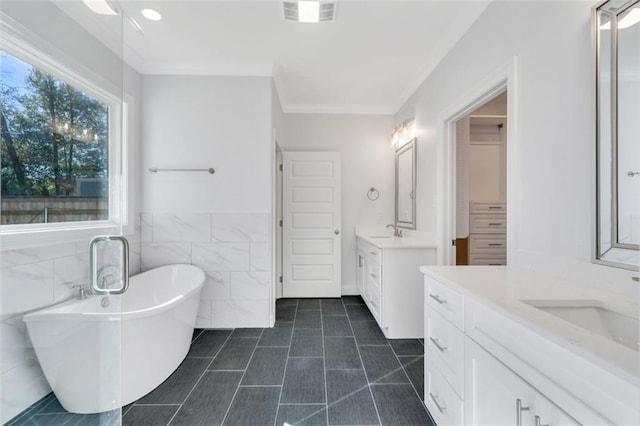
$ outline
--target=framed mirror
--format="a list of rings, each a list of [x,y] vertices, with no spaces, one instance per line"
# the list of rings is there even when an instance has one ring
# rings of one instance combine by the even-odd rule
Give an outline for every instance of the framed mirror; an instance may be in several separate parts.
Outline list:
[[[640,42],[640,0],[606,0],[595,7],[593,16],[596,52],[596,102],[597,124],[596,189],[596,243],[595,258],[596,262],[629,269],[637,269],[640,263],[640,140]]]
[[[407,229],[416,229],[416,204],[415,197],[416,175],[416,139],[414,138],[396,150],[395,157],[395,180],[396,184],[395,199],[395,218],[396,226]]]

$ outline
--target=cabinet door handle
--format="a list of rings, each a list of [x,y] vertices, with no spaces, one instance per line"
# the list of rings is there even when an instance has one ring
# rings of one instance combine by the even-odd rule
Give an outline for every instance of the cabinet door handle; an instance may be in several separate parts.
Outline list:
[[[378,278],[377,277],[375,274],[371,273],[370,272],[370,276],[374,278]]]
[[[432,343],[439,351],[443,352],[448,348],[445,346],[441,346],[439,340],[432,337],[429,338]]]
[[[516,399],[516,426],[522,426],[522,412],[525,411],[529,411],[530,409],[529,407],[525,406],[522,405],[522,400],[520,399]]]
[[[372,255],[377,256],[377,253],[373,251],[368,252]]]
[[[438,410],[443,414],[446,409],[446,405],[442,404],[442,406],[438,401],[439,397],[429,392],[429,395],[432,400],[436,406]]]
[[[541,419],[539,415],[535,415],[534,420],[535,418],[535,426],[549,426],[549,424],[543,424],[541,423]]]
[[[444,304],[447,302],[446,299],[441,299],[439,295],[429,294],[429,298],[430,297],[440,304]]]

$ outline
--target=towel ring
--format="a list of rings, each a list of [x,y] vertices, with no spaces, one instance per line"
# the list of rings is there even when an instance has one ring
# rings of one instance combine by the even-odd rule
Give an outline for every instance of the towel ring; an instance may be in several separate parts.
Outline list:
[[[367,194],[367,198],[372,201],[374,201],[378,199],[379,197],[379,192],[375,187],[371,187],[368,191]]]

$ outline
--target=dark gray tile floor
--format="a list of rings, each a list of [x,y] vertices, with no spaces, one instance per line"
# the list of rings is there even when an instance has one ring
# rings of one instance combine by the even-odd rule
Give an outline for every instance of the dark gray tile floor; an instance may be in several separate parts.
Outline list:
[[[268,329],[196,330],[188,356],[176,371],[154,391],[119,412],[84,415],[70,414],[63,409],[52,393],[7,424],[12,425],[119,425],[185,425],[325,425],[434,425],[421,400],[423,394],[424,347],[421,339],[387,340],[359,296],[347,296],[340,299],[281,299],[276,303],[276,327]]]

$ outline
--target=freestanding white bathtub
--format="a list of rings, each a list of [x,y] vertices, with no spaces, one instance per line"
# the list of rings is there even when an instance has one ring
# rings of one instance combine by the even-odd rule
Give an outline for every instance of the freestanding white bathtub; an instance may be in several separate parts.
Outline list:
[[[160,267],[132,277],[128,291],[121,295],[104,296],[90,295],[84,300],[74,300],[25,315],[24,320],[40,364],[51,387],[64,408],[73,413],[96,413],[115,409],[132,402],[149,393],[170,376],[185,358],[191,343],[201,291],[205,278],[203,271],[195,266],[178,264]]]

